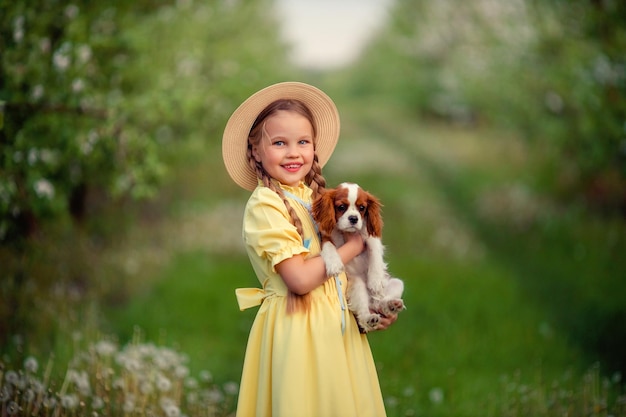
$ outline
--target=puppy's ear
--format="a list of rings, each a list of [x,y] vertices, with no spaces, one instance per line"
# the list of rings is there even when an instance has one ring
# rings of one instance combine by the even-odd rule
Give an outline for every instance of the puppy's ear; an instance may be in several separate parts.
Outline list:
[[[367,204],[366,223],[368,234],[375,237],[382,237],[383,222],[381,213],[382,205],[378,199],[372,195],[368,193]]]
[[[336,223],[334,203],[335,194],[335,190],[326,190],[319,196],[315,200],[312,205],[312,214],[314,219],[318,225],[319,231],[322,236],[322,240],[328,240]]]

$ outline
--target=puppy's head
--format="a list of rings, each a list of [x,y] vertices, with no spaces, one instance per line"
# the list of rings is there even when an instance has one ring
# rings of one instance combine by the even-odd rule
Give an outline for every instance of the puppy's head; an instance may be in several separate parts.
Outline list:
[[[313,215],[318,224],[322,237],[329,236],[334,228],[344,232],[366,231],[368,235],[380,237],[382,233],[382,218],[380,213],[381,203],[372,195],[353,183],[342,183],[338,187],[326,191],[313,204]]]

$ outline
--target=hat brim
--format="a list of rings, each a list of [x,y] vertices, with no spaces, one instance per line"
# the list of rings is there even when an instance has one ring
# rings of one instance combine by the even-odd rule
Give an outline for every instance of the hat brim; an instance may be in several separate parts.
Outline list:
[[[241,187],[248,190],[254,190],[258,183],[257,176],[250,166],[247,158],[248,136],[252,126],[261,111],[274,101],[281,99],[293,99],[298,100],[305,104],[312,113],[314,120],[316,133],[315,148],[319,163],[322,168],[329,159],[337,143],[340,130],[340,121],[337,109],[333,101],[323,92],[317,88],[307,84],[298,82],[284,82],[269,86],[255,93],[242,103],[229,118],[224,131],[222,142],[222,151],[224,163],[231,178]]]

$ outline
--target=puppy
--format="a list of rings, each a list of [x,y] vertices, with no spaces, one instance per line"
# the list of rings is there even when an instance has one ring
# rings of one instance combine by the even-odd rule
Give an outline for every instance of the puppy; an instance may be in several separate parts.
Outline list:
[[[345,243],[343,232],[356,232],[362,234],[367,249],[345,265],[345,271],[349,281],[347,296],[348,307],[354,314],[360,326],[364,332],[375,330],[382,317],[376,312],[386,315],[396,313],[405,308],[402,297],[404,285],[402,280],[391,277],[387,270],[387,265],[384,261],[384,247],[381,240],[383,223],[381,213],[381,205],[378,199],[354,183],[342,183],[337,188],[327,190],[315,200],[312,206],[312,214],[318,225],[322,243],[321,255],[325,263],[327,275],[332,276],[344,271],[344,266],[336,248]]]

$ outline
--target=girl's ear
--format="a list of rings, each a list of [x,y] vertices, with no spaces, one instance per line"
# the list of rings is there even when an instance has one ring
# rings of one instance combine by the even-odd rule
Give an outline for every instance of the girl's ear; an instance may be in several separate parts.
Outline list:
[[[312,209],[312,213],[313,217],[317,223],[323,239],[325,238],[329,238],[332,231],[336,223],[334,207],[335,190],[326,190],[313,202]]]
[[[379,200],[372,195],[368,194],[368,198],[367,200],[368,204],[367,207],[366,222],[368,234],[375,237],[382,237],[383,220],[382,219],[381,208],[382,206]]]

